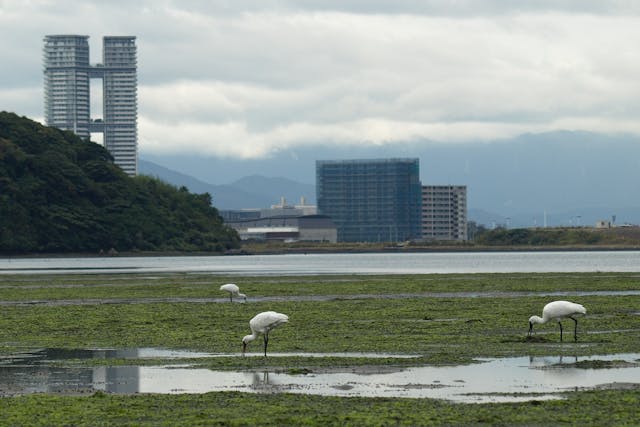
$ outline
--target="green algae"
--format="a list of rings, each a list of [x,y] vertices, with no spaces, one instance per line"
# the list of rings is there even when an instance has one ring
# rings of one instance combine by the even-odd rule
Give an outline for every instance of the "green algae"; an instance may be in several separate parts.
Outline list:
[[[630,273],[581,273],[577,274],[516,274],[292,277],[242,278],[241,287],[251,298],[247,304],[207,302],[146,302],[143,298],[174,297],[224,298],[217,289],[228,277],[170,274],[149,276],[133,274],[95,275],[29,275],[4,278],[0,286],[0,302],[71,300],[69,305],[52,306],[45,304],[3,304],[0,319],[0,353],[9,354],[19,350],[41,348],[168,348],[228,354],[222,357],[181,360],[145,359],[73,360],[70,365],[145,365],[181,363],[213,369],[268,370],[304,374],[320,369],[360,366],[410,366],[470,363],[479,357],[590,355],[640,352],[640,295],[589,295],[553,299],[572,299],[586,306],[589,314],[579,322],[577,343],[573,341],[571,326],[566,342],[560,342],[557,324],[538,325],[532,338],[527,336],[529,315],[538,314],[549,299],[534,292],[569,291],[620,291],[640,289],[640,278]],[[633,389],[564,393],[564,400],[492,404],[456,404],[428,399],[348,398],[279,394],[210,393],[202,395],[146,395],[118,396],[100,393],[90,396],[35,395],[0,398],[0,425],[309,425],[544,425],[564,423],[586,425],[634,425],[640,417],[640,391]],[[241,338],[249,332],[248,321],[256,312],[270,310],[288,313],[291,322],[272,332],[268,351],[282,353],[366,352],[419,355],[415,358],[267,357],[239,357]],[[440,292],[490,292],[497,294],[485,298],[416,296],[402,299],[387,299],[388,294]],[[252,301],[251,296],[336,295],[355,297],[322,301]],[[85,299],[127,299],[123,303],[72,304]],[[259,354],[261,346],[259,339],[248,350]],[[364,293],[380,298],[356,298]]]
[[[618,425],[636,425],[640,415],[640,391],[603,390],[565,393],[562,400],[545,401],[537,400],[519,403],[457,404],[432,399],[409,399],[338,397],[285,394],[248,394],[236,392],[209,393],[200,395],[162,395],[144,394],[127,396],[107,394],[100,392],[90,396],[55,396],[41,394],[0,399],[0,425],[74,425],[78,426],[121,425],[187,426],[210,425],[299,425],[322,426],[330,425],[359,426],[401,425],[405,426],[452,425],[550,425],[565,424],[587,426]]]
[[[164,303],[49,306],[41,305],[4,306],[0,318],[0,352],[12,351],[18,346],[29,348],[127,348],[154,347],[235,354],[241,351],[241,338],[249,332],[248,320],[258,312],[272,310],[288,314],[291,322],[272,332],[269,349],[273,352],[370,352],[416,354],[437,359],[451,358],[452,363],[476,357],[499,357],[519,355],[585,355],[638,352],[640,345],[640,316],[631,314],[640,304],[640,296],[585,296],[578,300],[588,308],[588,315],[579,322],[577,343],[572,340],[573,330],[567,333],[571,338],[560,343],[558,326],[554,322],[535,328],[535,339],[527,339],[528,317],[539,312],[549,298],[535,296],[523,298],[457,298],[363,299],[332,301],[283,301],[240,304],[208,303]],[[249,346],[249,352],[260,352],[261,343],[259,339]]]

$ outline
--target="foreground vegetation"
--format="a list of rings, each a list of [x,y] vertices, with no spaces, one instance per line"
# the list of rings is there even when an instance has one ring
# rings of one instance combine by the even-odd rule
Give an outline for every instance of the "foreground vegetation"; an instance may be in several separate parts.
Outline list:
[[[153,178],[143,176],[129,177],[115,163],[106,148],[92,142],[82,140],[73,133],[43,126],[33,121],[10,113],[0,112],[0,253],[59,253],[80,252],[96,254],[100,251],[223,251],[239,246],[239,238],[234,230],[225,226],[217,210],[211,206],[211,198],[208,194],[192,195],[184,188],[178,189]]]
[[[579,273],[575,274],[475,274],[391,276],[343,276],[230,278],[195,274],[140,275],[130,274],[96,275],[4,276],[0,290],[0,354],[32,348],[118,348],[159,347],[229,353],[228,357],[193,360],[195,365],[218,369],[282,369],[309,372],[330,367],[383,364],[443,364],[470,363],[474,358],[531,355],[585,355],[640,352],[640,295],[620,295],[615,292],[640,290],[640,277],[632,273]],[[426,399],[339,398],[315,396],[224,393],[168,396],[157,395],[29,396],[0,398],[0,424],[186,424],[332,424],[373,425],[396,424],[545,424],[568,423],[590,425],[637,423],[640,391],[633,389],[568,393],[566,400],[508,404],[456,404]],[[377,352],[417,354],[417,359],[398,359],[278,357],[237,358],[241,337],[249,332],[248,321],[257,311],[274,310],[289,314],[291,322],[274,332],[269,346],[271,352]],[[588,316],[579,322],[579,341],[574,344],[570,320],[566,342],[560,344],[557,324],[538,325],[535,339],[526,339],[528,316],[540,313],[543,305],[551,299],[572,299],[587,306]],[[249,296],[247,304],[230,304],[218,290],[219,284],[235,280]],[[119,364],[150,363],[136,360],[94,360],[90,363]],[[582,296],[552,297],[540,294],[558,291],[586,293]],[[249,347],[253,353],[262,351],[258,340]],[[265,297],[280,297],[270,302],[259,299]]]
[[[623,425],[636,425],[640,416],[640,392],[618,391],[569,393],[566,400],[492,404],[456,404],[430,399],[346,398],[288,394],[264,395],[243,394],[235,392],[194,395],[145,395],[121,396],[98,393],[90,397],[35,395],[13,398],[0,398],[0,425],[165,425],[169,426],[180,425],[320,425],[405,425],[410,426],[433,425],[555,425],[562,424],[588,426]]]
[[[640,318],[637,314],[640,301],[639,295],[586,295],[574,298],[588,308],[588,317],[580,323],[581,345],[558,344],[557,324],[541,326],[536,342],[526,341],[529,315],[541,313],[541,308],[551,298],[534,293],[560,291],[620,291],[640,289],[640,278],[633,274],[513,274],[295,277],[275,278],[241,278],[241,287],[249,296],[248,304],[225,304],[225,296],[218,289],[220,284],[233,279],[196,275],[122,275],[51,277],[7,277],[0,289],[0,300],[15,302],[4,306],[0,322],[0,343],[36,347],[156,347],[183,348],[223,353],[238,353],[241,337],[248,332],[248,320],[257,312],[271,310],[287,313],[292,320],[288,326],[279,330],[272,344],[274,351],[297,352],[336,351],[402,352],[432,357],[443,363],[488,356],[559,354],[567,353],[576,355],[633,352],[640,350]],[[276,301],[260,301],[261,296],[282,297]],[[220,303],[213,303],[211,298],[220,298]]]

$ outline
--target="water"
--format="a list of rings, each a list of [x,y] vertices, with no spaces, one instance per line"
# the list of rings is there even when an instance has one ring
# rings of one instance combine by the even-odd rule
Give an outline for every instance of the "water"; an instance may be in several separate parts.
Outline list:
[[[640,272],[640,251],[581,251],[577,252],[491,252],[413,253],[301,254],[233,256],[136,257],[47,258],[0,258],[0,274],[67,273],[113,273],[164,272],[209,273],[229,275],[308,275],[331,274],[418,274],[441,273],[503,273],[590,272]]]
[[[0,395],[43,393],[81,394],[102,391],[113,393],[159,393],[163,394],[202,393],[217,391],[237,391],[257,393],[296,393],[339,396],[433,398],[467,403],[506,402],[560,398],[560,392],[601,387],[621,387],[630,383],[640,383],[640,354],[625,354],[584,357],[519,357],[481,360],[478,364],[456,366],[395,368],[381,367],[351,367],[348,372],[322,369],[305,375],[296,375],[280,372],[216,371],[179,366],[130,366],[74,368],[48,364],[65,358],[154,357],[177,358],[202,358],[235,355],[219,355],[151,349],[136,350],[91,350],[71,351],[47,350],[19,355],[0,361]],[[576,361],[603,361],[620,360],[628,362],[629,366],[604,369],[584,369],[573,366]],[[393,355],[376,355],[380,357],[396,357]]]

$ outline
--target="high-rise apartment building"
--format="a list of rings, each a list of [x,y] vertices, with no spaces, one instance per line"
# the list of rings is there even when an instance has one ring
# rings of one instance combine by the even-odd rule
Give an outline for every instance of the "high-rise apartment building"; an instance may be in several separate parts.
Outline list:
[[[419,178],[419,159],[376,159],[374,160],[337,160],[316,162],[316,185],[318,213],[330,216],[337,227],[337,238],[339,242],[399,242],[421,238],[421,184]]]
[[[467,191],[466,186],[434,185],[434,186],[422,186],[422,235],[424,240],[440,240],[463,241],[467,241]]]
[[[71,35],[61,36],[46,36],[44,48],[44,88],[45,116],[46,124],[66,130],[71,130],[82,138],[89,138],[90,109],[89,52],[88,37]]]
[[[114,158],[115,163],[130,175],[137,175],[137,53],[134,36],[104,36],[103,41],[103,54],[102,63],[93,65],[89,64],[89,51],[88,36],[72,35],[49,35],[44,38],[44,87],[45,120],[47,125],[72,131],[82,138],[89,138],[91,132],[102,132],[104,145]],[[91,118],[90,104],[90,82],[92,78],[103,79],[103,118]]]

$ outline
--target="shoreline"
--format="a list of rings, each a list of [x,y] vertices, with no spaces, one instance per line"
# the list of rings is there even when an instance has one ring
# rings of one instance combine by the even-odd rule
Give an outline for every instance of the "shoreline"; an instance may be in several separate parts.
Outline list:
[[[362,253],[468,253],[525,252],[611,252],[640,251],[640,245],[587,245],[565,246],[468,246],[446,245],[422,246],[390,246],[364,245],[337,247],[321,246],[283,246],[259,245],[222,252],[185,252],[163,251],[120,252],[115,254],[97,253],[54,253],[0,254],[0,259],[68,258],[101,258],[154,257],[229,256],[272,255],[299,254],[339,254]]]

